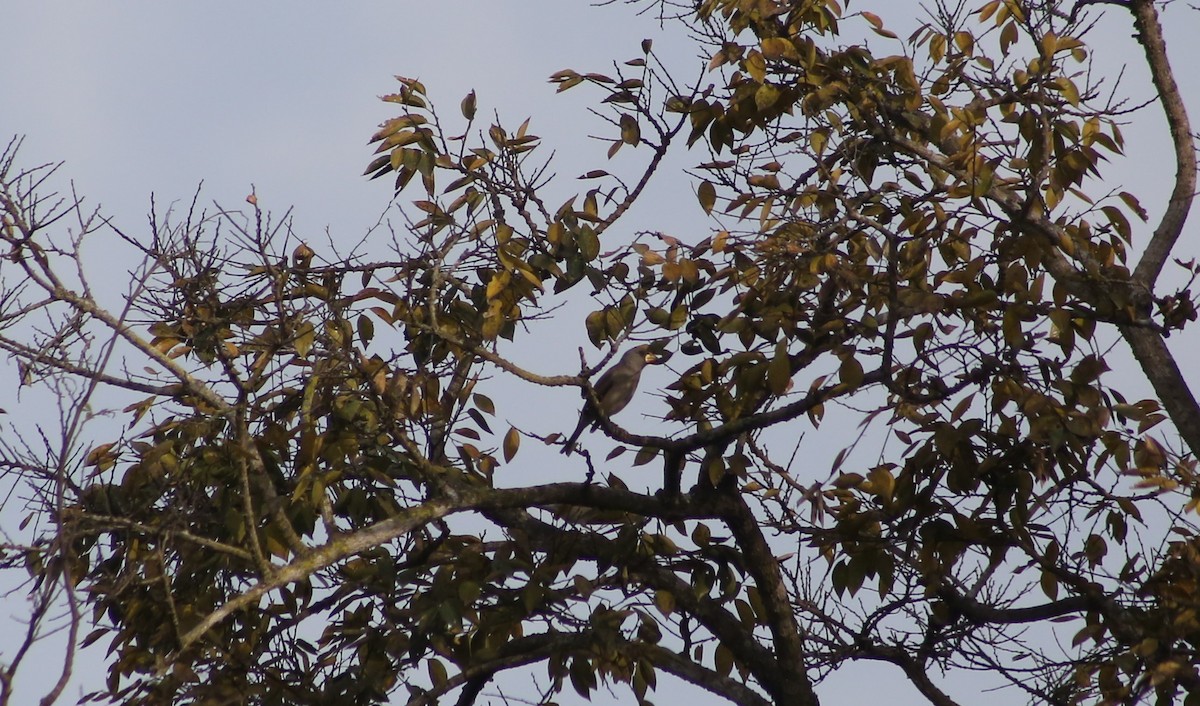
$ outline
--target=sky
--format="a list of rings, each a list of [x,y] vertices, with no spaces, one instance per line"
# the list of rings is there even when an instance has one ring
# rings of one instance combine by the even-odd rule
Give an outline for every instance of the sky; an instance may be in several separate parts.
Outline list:
[[[694,51],[669,27],[664,31],[652,17],[638,17],[620,3],[601,8],[564,0],[402,2],[296,3],[279,1],[182,3],[121,0],[94,2],[48,0],[0,3],[0,140],[24,134],[23,164],[66,161],[60,175],[124,229],[143,233],[152,192],[160,205],[187,203],[203,181],[202,202],[241,208],[246,195],[255,189],[261,206],[279,212],[292,206],[295,229],[319,251],[326,234],[340,243],[356,240],[389,213],[392,193],[387,179],[371,182],[360,176],[372,153],[366,142],[376,125],[397,111],[377,98],[396,89],[395,74],[421,79],[448,115],[469,90],[476,90],[481,113],[497,110],[506,126],[533,116],[532,131],[558,152],[559,174],[574,175],[598,165],[604,148],[585,137],[605,129],[586,113],[583,93],[556,94],[546,77],[561,68],[607,71],[613,62],[638,56],[640,40],[654,37],[656,50],[692,72]],[[1154,120],[1126,131],[1135,157],[1125,172],[1152,213],[1162,209],[1153,196],[1166,194],[1166,146]],[[690,183],[679,179],[632,216],[649,222],[697,211]],[[1167,13],[1170,48],[1180,66],[1196,65],[1197,48],[1186,39],[1198,16],[1179,5]],[[863,668],[825,686],[829,704],[871,694],[880,668]],[[1137,60],[1124,19],[1103,26],[1114,47],[1103,59],[1109,67]],[[913,0],[890,0],[870,7],[903,35],[919,13]],[[570,343],[539,359],[547,373],[572,373],[578,365],[571,346],[584,340],[581,325]],[[543,411],[547,417],[574,413],[579,399],[561,395]],[[1179,72],[1185,93],[1200,95],[1198,72]],[[895,693],[894,706],[922,702],[900,690]],[[21,611],[16,599],[0,605],[0,616]],[[81,679],[97,674],[95,664],[83,664]],[[103,263],[119,270],[135,263]],[[8,652],[0,636],[0,660]],[[12,388],[3,381],[0,396]]]

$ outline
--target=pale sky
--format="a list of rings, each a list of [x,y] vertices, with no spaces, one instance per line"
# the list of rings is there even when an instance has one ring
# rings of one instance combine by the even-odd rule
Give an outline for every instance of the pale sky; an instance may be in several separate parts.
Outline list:
[[[159,204],[188,200],[203,179],[203,201],[241,209],[253,183],[262,206],[279,212],[294,204],[295,227],[319,251],[327,227],[335,239],[356,240],[387,211],[391,196],[389,180],[370,182],[360,176],[371,155],[366,143],[377,124],[398,111],[377,98],[396,89],[395,73],[422,79],[444,116],[456,117],[460,98],[474,88],[484,123],[494,108],[511,128],[532,115],[531,130],[560,152],[557,172],[569,178],[603,164],[603,147],[585,136],[612,131],[583,110],[590,95],[580,88],[558,97],[546,77],[560,68],[601,71],[639,54],[639,42],[647,37],[692,78],[700,65],[686,63],[695,52],[671,25],[663,32],[651,17],[636,17],[629,6],[594,7],[565,0],[401,2],[299,3],[281,1],[184,3],[140,1],[10,1],[0,4],[0,140],[25,134],[22,165],[66,160],[60,175],[130,233],[144,233],[150,193],[156,192]],[[1156,112],[1145,127],[1126,130],[1136,157],[1122,173],[1150,211],[1159,212],[1168,187],[1158,174],[1171,171]],[[664,230],[695,243],[706,233],[682,230],[703,226],[687,179],[674,179],[652,205],[634,213],[641,227]],[[1198,15],[1179,5],[1167,13],[1170,46],[1186,96],[1200,97],[1194,31]],[[878,695],[886,667],[850,666],[820,690],[830,705]],[[1112,7],[1113,20],[1103,25],[1114,46],[1104,63],[1138,62],[1128,22]],[[898,28],[910,28],[916,14],[913,0],[868,3],[855,0],[850,9],[870,9]],[[685,695],[696,706],[718,701],[663,679],[655,701],[665,705]],[[571,373],[579,368],[572,346],[585,341],[581,324],[565,358],[544,359],[546,373]],[[576,413],[578,397],[560,390],[545,417]],[[897,685],[888,698],[890,706],[923,703],[906,685]],[[1128,76],[1133,95],[1149,98],[1140,70]],[[950,691],[974,703],[976,685],[961,681]],[[0,605],[0,618],[21,613],[19,599]],[[79,668],[81,679],[97,679],[98,666],[84,662]],[[706,160],[699,148],[676,163],[682,167]],[[1180,254],[1197,255],[1200,248],[1190,246]],[[0,636],[0,660],[8,653]]]

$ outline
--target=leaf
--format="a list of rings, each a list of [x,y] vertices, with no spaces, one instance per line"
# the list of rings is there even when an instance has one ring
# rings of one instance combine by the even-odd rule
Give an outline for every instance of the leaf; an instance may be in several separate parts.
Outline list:
[[[475,602],[481,594],[481,585],[475,581],[468,580],[459,584],[458,589],[458,596],[463,603],[469,605]]]
[[[707,463],[706,475],[711,486],[715,488],[720,486],[726,475],[724,459],[718,457],[711,460]]]
[[[963,31],[959,31],[954,34],[954,42],[961,52],[967,55],[972,55],[974,47],[974,37],[969,32]]]
[[[839,380],[844,384],[851,388],[858,388],[862,383],[864,376],[864,372],[862,366],[853,355],[847,355],[843,361],[839,369]]]
[[[315,340],[315,330],[311,322],[305,321],[297,327],[296,334],[293,340],[293,345],[297,354],[301,357],[306,357],[308,353],[312,348]]]
[[[945,36],[941,34],[937,34],[930,39],[929,46],[929,54],[932,61],[936,63],[941,62],[945,55],[946,45],[946,41]]]
[[[1043,570],[1041,574],[1040,585],[1044,594],[1051,600],[1057,600],[1059,583],[1053,573],[1047,570]]]
[[[697,194],[699,202],[707,215],[711,213],[716,201],[716,193],[714,185],[707,181],[702,181],[697,190]]]
[[[812,131],[809,136],[809,142],[812,149],[817,155],[821,155],[825,150],[828,140],[829,133],[823,129]]]
[[[764,83],[755,91],[755,102],[756,106],[760,111],[764,111],[776,104],[781,94],[780,90],[771,83]]]
[[[733,655],[730,649],[723,644],[718,643],[714,654],[715,666],[717,672],[720,676],[725,677],[731,673],[734,662]]]
[[[1121,209],[1114,206],[1104,206],[1101,209],[1121,239],[1127,242],[1131,242],[1132,238],[1132,232],[1130,223]]]
[[[606,313],[602,310],[590,312],[585,319],[585,326],[589,339],[594,345],[599,346],[606,336]]]
[[[374,338],[374,323],[368,315],[364,314],[358,317],[356,324],[357,332],[360,342],[365,346],[369,344]]]
[[[1060,90],[1066,100],[1073,106],[1079,106],[1081,98],[1078,88],[1068,77],[1059,77],[1055,82],[1056,87]]]
[[[99,466],[103,460],[105,460],[109,453],[114,447],[116,443],[105,443],[94,448],[85,456],[85,465],[92,466]]]
[[[472,395],[472,399],[478,409],[483,412],[491,416],[495,416],[495,407],[493,402],[489,397],[477,393]]]
[[[655,592],[655,605],[664,616],[668,616],[675,610],[676,600],[674,594],[666,590],[660,589]]]
[[[440,688],[444,686],[448,680],[448,674],[445,665],[439,660],[435,658],[427,661],[427,667],[428,673],[432,682],[435,687]]]
[[[756,50],[751,50],[748,55],[742,63],[744,70],[758,83],[764,83],[766,79],[766,62],[762,54]]]
[[[520,443],[520,435],[515,427],[510,427],[509,431],[507,432],[503,441],[503,454],[505,462],[510,462],[516,454]]]
[[[1141,205],[1139,200],[1132,194],[1123,190],[1119,196],[1126,205],[1144,222],[1148,221],[1148,213]]]
[[[466,95],[460,104],[460,108],[463,116],[468,120],[473,120],[476,112],[476,95],[473,90]]]
[[[575,234],[576,243],[584,260],[589,262],[595,259],[599,255],[600,247],[599,240],[594,229],[584,224]]]
[[[877,496],[885,500],[891,500],[895,489],[895,480],[889,469],[884,466],[879,466],[872,469],[868,474],[868,480],[871,485],[871,492]]]
[[[634,466],[644,465],[652,460],[658,453],[658,449],[648,446],[640,449],[635,456],[633,463]]]
[[[619,121],[620,126],[621,138],[624,143],[632,145],[637,145],[641,137],[640,128],[636,120],[632,115],[626,114],[622,114]]]
[[[783,59],[796,62],[799,62],[799,56],[792,41],[789,39],[781,37],[768,37],[761,40],[761,49],[765,58],[772,60],[779,60]]]
[[[1007,56],[1010,48],[1018,39],[1018,28],[1015,22],[1009,22],[1001,31],[999,42],[1002,55]]]
[[[777,345],[775,353],[768,366],[767,375],[768,386],[772,394],[777,396],[786,393],[791,384],[792,371],[787,349],[785,342],[781,341]]]
[[[583,658],[575,658],[572,662],[569,671],[570,681],[578,694],[588,700],[590,692],[596,687],[596,674],[591,667],[589,661]]]

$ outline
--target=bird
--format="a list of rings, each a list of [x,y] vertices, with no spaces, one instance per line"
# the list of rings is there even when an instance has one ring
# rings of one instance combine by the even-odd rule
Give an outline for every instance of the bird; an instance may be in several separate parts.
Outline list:
[[[593,387],[599,406],[605,417],[611,417],[626,407],[635,393],[643,368],[658,358],[649,345],[640,345],[624,353],[618,363],[605,372]],[[583,406],[578,424],[560,452],[567,455],[571,454],[574,449],[575,443],[586,427],[590,425],[594,429],[599,426],[599,416],[590,395]]]

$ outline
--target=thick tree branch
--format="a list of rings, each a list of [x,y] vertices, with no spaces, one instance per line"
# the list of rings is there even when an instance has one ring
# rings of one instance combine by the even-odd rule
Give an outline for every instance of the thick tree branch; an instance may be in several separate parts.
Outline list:
[[[626,643],[626,650],[650,660],[655,665],[675,675],[712,693],[742,706],[771,706],[773,702],[767,700],[741,683],[720,675],[676,653],[655,645],[643,643]]]
[[[393,540],[435,520],[460,512],[509,508],[542,507],[564,504],[587,504],[600,509],[622,511],[674,520],[686,517],[678,503],[665,504],[652,497],[609,488],[600,488],[586,484],[562,483],[527,488],[507,489],[481,489],[444,486],[442,495],[425,503],[407,509],[393,517],[347,535],[334,538],[275,571],[248,590],[226,602],[203,619],[181,638],[180,652],[189,648],[209,630],[239,609],[253,604],[268,592],[307,578],[318,570]]]
[[[1132,325],[1120,325],[1119,330],[1131,349],[1135,358],[1158,396],[1176,429],[1194,457],[1200,457],[1200,407],[1181,369],[1162,336],[1154,331]]]
[[[777,560],[765,538],[758,520],[738,495],[722,495],[725,510],[722,515],[733,533],[739,546],[745,554],[749,570],[754,577],[767,614],[765,618],[771,631],[776,652],[787,676],[774,681],[776,701],[780,703],[817,705],[818,699],[807,676],[808,666],[793,605]]]
[[[517,529],[526,534],[539,550],[548,552],[563,546],[570,546],[581,559],[603,562],[615,566],[624,566],[629,578],[651,589],[668,591],[674,596],[677,604],[721,641],[761,684],[769,684],[778,679],[781,671],[775,655],[748,634],[738,619],[706,596],[697,596],[692,586],[669,569],[647,562],[631,562],[625,549],[597,533],[563,530],[544,523],[518,509],[489,513],[490,518],[511,529]],[[672,511],[681,506],[686,507],[695,501],[689,495],[669,504]],[[690,513],[690,519],[700,519],[707,514]]]
[[[1133,280],[1151,292],[1182,231],[1194,200],[1197,186],[1197,165],[1195,147],[1186,106],[1174,77],[1154,0],[1131,0],[1128,6],[1133,14],[1138,41],[1143,47],[1152,79],[1157,90],[1170,130],[1176,164],[1175,183],[1164,214],[1133,274]],[[1200,448],[1193,445],[1193,452],[1200,452]]]

